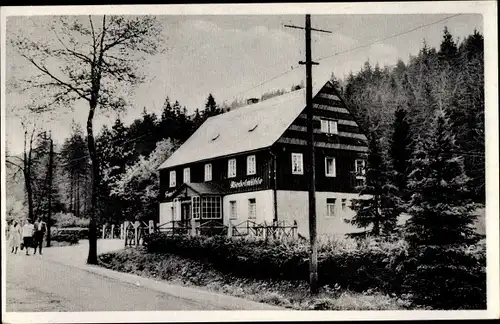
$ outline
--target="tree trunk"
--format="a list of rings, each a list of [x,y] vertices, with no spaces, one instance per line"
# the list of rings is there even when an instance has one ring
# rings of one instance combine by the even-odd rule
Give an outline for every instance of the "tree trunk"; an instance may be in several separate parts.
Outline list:
[[[100,179],[98,160],[93,133],[93,119],[96,107],[97,107],[97,102],[91,103],[87,122],[87,138],[89,155],[92,165],[92,184],[91,203],[89,217],[90,215],[88,240],[89,238],[89,251],[87,261],[88,264],[97,264],[97,219],[99,211],[98,206],[97,192]]]
[[[75,206],[76,214],[77,217],[80,217],[80,181],[80,177],[78,172],[76,175],[76,202]]]
[[[25,187],[27,195],[28,205],[28,215],[29,219],[34,220],[33,196],[33,194],[31,182],[31,167],[28,166],[26,170],[24,171]],[[26,163],[29,164],[29,163],[30,162]]]
[[[71,177],[70,182],[70,193],[69,212],[72,213],[73,213],[73,191],[74,185],[73,176],[73,172],[71,172],[70,177]]]

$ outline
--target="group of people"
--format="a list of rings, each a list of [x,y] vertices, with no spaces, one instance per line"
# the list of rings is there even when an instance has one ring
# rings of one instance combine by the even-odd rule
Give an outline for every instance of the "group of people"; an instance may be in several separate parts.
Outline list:
[[[17,254],[18,249],[26,249],[26,255],[29,255],[29,248],[33,248],[34,250],[33,254],[36,254],[38,248],[38,250],[40,255],[42,255],[42,250],[44,237],[47,230],[46,224],[39,216],[34,223],[31,219],[28,219],[21,224],[16,220],[12,221],[8,228],[8,239],[10,244],[11,249],[11,253]]]

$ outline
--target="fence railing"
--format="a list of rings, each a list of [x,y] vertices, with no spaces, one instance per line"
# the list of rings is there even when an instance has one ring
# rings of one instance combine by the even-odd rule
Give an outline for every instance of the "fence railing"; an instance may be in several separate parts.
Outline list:
[[[265,239],[265,240],[274,239],[282,240],[285,239],[296,239],[298,235],[296,220],[291,224],[281,221],[266,222],[258,223],[253,220],[246,220],[237,224],[224,225],[221,220],[206,220],[192,226],[191,222],[181,221],[171,221],[154,226],[153,220],[148,223],[139,221],[131,222],[126,222],[122,225],[120,230],[122,234],[121,238],[125,239],[125,246],[137,246],[144,245],[144,238],[146,234],[155,232],[170,235],[213,236],[220,235],[238,238],[249,237]],[[103,233],[105,233],[105,227],[103,227]]]
[[[284,221],[280,221],[266,222],[258,223],[252,220],[247,220],[237,224],[231,226],[232,230],[231,235],[234,237],[252,237],[268,239],[293,239],[297,238],[297,224],[295,220],[293,224],[289,224]]]

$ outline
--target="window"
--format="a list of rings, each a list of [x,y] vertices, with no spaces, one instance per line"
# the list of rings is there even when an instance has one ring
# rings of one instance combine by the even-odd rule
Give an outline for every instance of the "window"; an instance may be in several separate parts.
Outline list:
[[[230,219],[237,219],[237,205],[236,201],[230,201]]]
[[[325,173],[327,177],[336,177],[336,163],[335,158],[331,157],[326,157],[325,160]]]
[[[334,217],[335,215],[335,209],[336,199],[334,198],[327,198],[326,201],[327,212],[326,215],[328,217]]]
[[[201,205],[199,196],[193,196],[191,199],[192,205],[191,203],[192,213],[192,218],[195,219],[200,219],[200,205]]]
[[[173,213],[173,220],[180,220],[181,218],[181,203],[179,198],[174,198],[173,201],[173,205],[172,209]]]
[[[170,171],[169,179],[170,187],[175,187],[176,185],[176,172],[174,171]]]
[[[228,178],[232,178],[236,177],[236,159],[232,159],[228,160]]]
[[[355,162],[355,167],[356,179],[365,179],[366,167],[366,161],[362,159],[356,159]]]
[[[335,120],[321,119],[321,131],[322,133],[333,134],[338,134],[337,123],[337,121]]]
[[[342,210],[345,211],[347,206],[346,203],[346,199],[342,199],[341,202],[342,206],[341,204],[342,208]]]
[[[202,198],[202,215],[201,215],[203,219],[220,219],[222,215],[221,212],[221,197],[217,196],[208,196]]]
[[[183,173],[183,182],[185,183],[189,183],[190,181],[190,168],[184,168]]]
[[[210,164],[205,164],[205,170],[204,177],[204,181],[211,181],[212,179],[212,164],[208,163]]]
[[[248,218],[251,219],[255,219],[256,217],[256,199],[254,198],[248,199],[249,203]]]
[[[255,155],[251,155],[247,157],[247,175],[252,175],[256,174],[256,159]]]
[[[301,153],[292,153],[292,174],[303,174],[303,157]]]

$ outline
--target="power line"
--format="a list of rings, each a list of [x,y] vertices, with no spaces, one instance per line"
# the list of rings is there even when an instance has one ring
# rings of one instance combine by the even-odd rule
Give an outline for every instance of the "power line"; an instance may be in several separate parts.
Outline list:
[[[391,39],[399,36],[404,35],[423,28],[433,25],[452,18],[462,15],[463,14],[455,14],[433,22],[419,26],[404,32],[402,32],[383,38],[361,45],[355,47],[347,50],[335,53],[321,58],[317,59],[318,61],[322,60],[338,55],[347,53],[351,51],[370,46],[379,42]]]
[[[319,61],[324,60],[335,56],[347,53],[362,48],[370,46],[379,42],[387,40],[407,34],[412,32],[429,26],[434,25],[446,20],[462,15],[463,14],[454,14],[433,22],[427,24],[421,25],[406,31],[402,32],[386,37],[375,40],[371,42],[348,49],[343,51],[337,52],[327,56],[322,57],[316,60]],[[267,80],[257,85],[245,90],[239,92],[234,95],[236,97],[241,94],[257,88],[274,80],[293,71],[293,70],[297,68],[301,65],[291,66],[291,69],[286,71]]]

